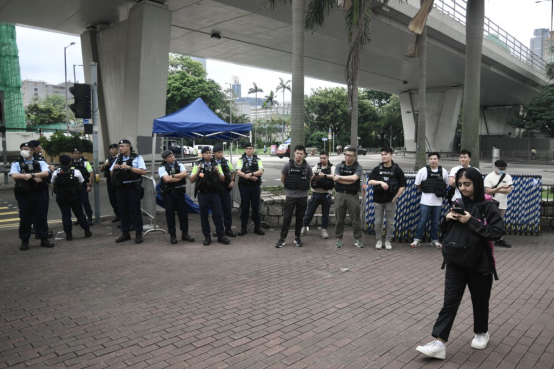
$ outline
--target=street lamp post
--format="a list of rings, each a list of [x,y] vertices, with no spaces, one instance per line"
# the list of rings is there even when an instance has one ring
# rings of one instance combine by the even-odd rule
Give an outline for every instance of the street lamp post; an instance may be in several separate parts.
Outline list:
[[[82,65],[77,65],[73,64],[74,80],[73,80],[75,84],[76,82],[76,74],[75,67],[78,66],[84,66]]]
[[[71,46],[76,44],[74,43],[76,42],[71,42],[68,46],[64,47],[64,63],[65,83],[65,100],[66,120],[66,128],[68,133],[69,133],[69,129],[68,110],[68,106],[67,102],[68,98],[67,74],[67,68],[66,49]]]

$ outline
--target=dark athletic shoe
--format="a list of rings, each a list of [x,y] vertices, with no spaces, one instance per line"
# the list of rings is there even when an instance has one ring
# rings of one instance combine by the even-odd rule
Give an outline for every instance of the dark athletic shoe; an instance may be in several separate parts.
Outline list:
[[[131,238],[129,233],[123,233],[120,237],[115,240],[116,243],[122,243],[122,242],[130,240]]]

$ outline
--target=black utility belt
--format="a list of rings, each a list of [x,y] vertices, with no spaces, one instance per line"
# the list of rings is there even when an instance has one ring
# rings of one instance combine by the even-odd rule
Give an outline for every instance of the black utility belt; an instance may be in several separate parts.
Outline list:
[[[181,188],[168,189],[161,191],[164,193],[169,193],[182,192],[186,192],[186,187],[179,187]]]
[[[119,188],[127,190],[128,189],[137,189],[141,187],[141,181],[136,181],[134,182],[124,183],[123,182]]]
[[[336,192],[345,194],[356,195],[358,194],[358,191],[348,190],[336,190]]]

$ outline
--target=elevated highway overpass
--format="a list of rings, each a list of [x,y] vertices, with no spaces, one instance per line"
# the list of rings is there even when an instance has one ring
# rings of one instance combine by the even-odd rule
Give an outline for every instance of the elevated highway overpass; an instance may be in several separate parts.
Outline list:
[[[273,11],[263,8],[257,0],[162,0],[158,1],[110,0],[83,1],[63,0],[0,0],[0,22],[33,27],[81,36],[83,60],[86,64],[95,61],[100,64],[101,115],[104,144],[126,136],[137,141],[141,154],[151,151],[149,140],[153,119],[164,115],[167,71],[167,53],[172,52],[291,73],[292,55],[292,19],[290,6]],[[463,92],[465,53],[465,1],[437,0],[428,20],[428,99],[427,116],[428,148],[450,151]],[[372,41],[364,50],[360,71],[360,86],[400,95],[407,149],[414,148],[419,71],[419,60],[404,56],[412,35],[406,26],[419,8],[419,0],[403,2],[392,0],[388,6],[375,5],[371,29]],[[506,122],[547,80],[544,74],[544,62],[489,20],[485,27],[486,35],[483,46],[481,103],[482,107],[482,134],[499,134],[512,130]],[[343,12],[337,10],[329,15],[324,28],[312,33],[306,33],[305,52],[305,75],[311,77],[345,84],[344,69],[348,48]],[[221,39],[211,38],[213,33],[221,34]]]

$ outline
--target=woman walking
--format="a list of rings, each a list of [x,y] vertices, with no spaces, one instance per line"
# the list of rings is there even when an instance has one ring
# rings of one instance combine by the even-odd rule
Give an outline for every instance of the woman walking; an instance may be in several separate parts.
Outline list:
[[[504,223],[495,203],[485,200],[484,186],[481,174],[478,170],[470,167],[460,169],[456,175],[456,185],[462,195],[462,200],[454,205],[441,224],[441,232],[446,235],[443,244],[444,265],[446,263],[444,303],[431,333],[435,340],[423,346],[419,346],[415,349],[425,355],[439,359],[445,359],[446,353],[446,347],[452,327],[467,285],[471,295],[474,319],[474,331],[475,335],[470,346],[475,349],[486,349],[490,336],[488,331],[489,313],[489,303],[494,275],[497,280],[492,244],[487,241],[499,240],[505,233]]]

